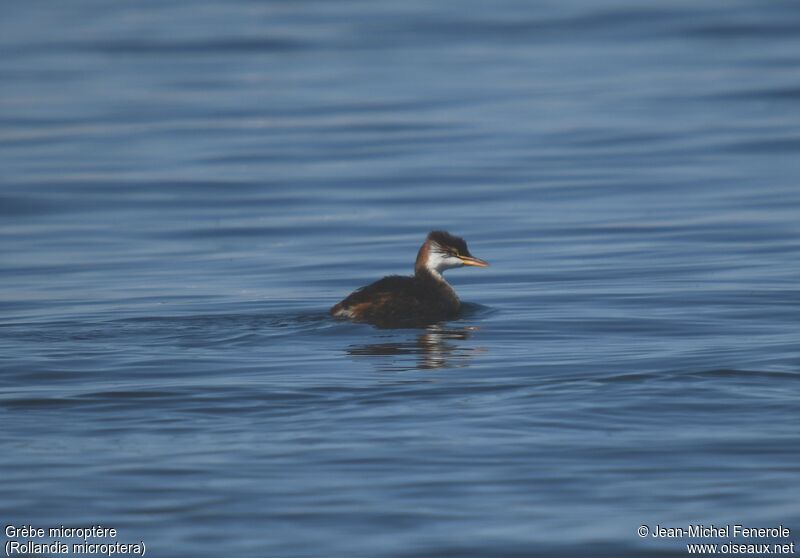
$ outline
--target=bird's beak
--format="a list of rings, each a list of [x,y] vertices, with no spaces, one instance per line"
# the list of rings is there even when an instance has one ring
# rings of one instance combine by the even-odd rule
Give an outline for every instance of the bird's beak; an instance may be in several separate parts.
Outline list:
[[[469,256],[458,256],[461,261],[462,261],[464,265],[471,266],[484,267],[488,267],[489,263],[481,259]]]

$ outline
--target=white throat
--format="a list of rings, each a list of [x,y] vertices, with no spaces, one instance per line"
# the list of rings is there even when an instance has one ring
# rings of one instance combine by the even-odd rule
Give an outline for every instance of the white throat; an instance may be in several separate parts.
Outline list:
[[[458,258],[450,255],[445,251],[436,243],[432,243],[429,250],[427,259],[425,263],[425,268],[436,278],[443,281],[442,273],[448,269],[464,266],[462,261]]]

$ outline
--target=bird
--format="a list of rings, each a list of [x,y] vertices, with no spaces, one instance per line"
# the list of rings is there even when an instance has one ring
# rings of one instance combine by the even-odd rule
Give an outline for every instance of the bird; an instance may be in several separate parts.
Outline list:
[[[464,266],[487,267],[490,263],[472,256],[464,239],[441,230],[434,230],[429,233],[417,254],[413,276],[390,275],[354,291],[330,309],[330,314],[337,318],[367,323],[380,327],[410,327],[427,325],[459,317],[462,305],[454,290],[441,274],[446,270]]]

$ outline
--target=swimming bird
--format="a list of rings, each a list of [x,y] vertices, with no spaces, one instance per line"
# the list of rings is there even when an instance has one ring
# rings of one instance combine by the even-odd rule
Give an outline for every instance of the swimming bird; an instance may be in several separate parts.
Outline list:
[[[416,258],[413,276],[388,276],[355,291],[331,308],[330,313],[334,317],[369,323],[382,327],[397,327],[423,325],[459,317],[461,303],[455,292],[442,275],[445,270],[465,266],[487,267],[489,263],[471,255],[464,240],[445,231],[431,231],[420,248]]]

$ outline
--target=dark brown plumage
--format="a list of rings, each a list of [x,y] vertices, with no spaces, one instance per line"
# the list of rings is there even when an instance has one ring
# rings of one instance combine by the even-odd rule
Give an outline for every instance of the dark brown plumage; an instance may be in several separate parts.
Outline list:
[[[355,291],[330,309],[333,316],[376,325],[382,327],[407,327],[424,325],[458,317],[462,306],[455,292],[441,274],[444,270],[465,265],[484,267],[489,264],[471,255],[464,240],[443,231],[433,231],[428,236],[418,252],[413,276],[388,276]]]

